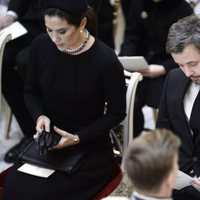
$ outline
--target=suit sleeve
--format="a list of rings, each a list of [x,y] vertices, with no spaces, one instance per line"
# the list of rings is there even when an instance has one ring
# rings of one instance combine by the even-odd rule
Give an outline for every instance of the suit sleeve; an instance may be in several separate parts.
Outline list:
[[[168,129],[173,130],[173,129],[170,119],[168,109],[168,103],[167,99],[168,93],[167,95],[168,87],[168,83],[170,75],[171,72],[168,73],[170,74],[168,74],[166,79],[165,82],[161,98],[160,103],[159,109],[157,122],[156,125],[157,128],[164,128]]]

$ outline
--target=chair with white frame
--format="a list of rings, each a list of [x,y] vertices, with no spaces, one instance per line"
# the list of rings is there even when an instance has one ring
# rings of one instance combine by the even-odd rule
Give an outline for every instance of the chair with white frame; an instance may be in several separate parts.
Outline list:
[[[4,50],[7,42],[9,42],[11,39],[11,34],[10,34],[6,32],[2,32],[0,35],[0,89],[1,95],[2,93],[2,66]],[[9,138],[10,127],[11,125],[12,113],[10,108],[6,102],[5,100],[5,129],[4,133],[6,138]],[[0,117],[2,117],[2,95],[0,97]]]

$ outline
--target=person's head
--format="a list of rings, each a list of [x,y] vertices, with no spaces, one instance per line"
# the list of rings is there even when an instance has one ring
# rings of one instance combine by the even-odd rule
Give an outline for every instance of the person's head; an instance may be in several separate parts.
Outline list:
[[[144,195],[162,197],[171,196],[171,192],[174,185],[178,168],[178,152],[180,144],[180,140],[175,134],[168,130],[164,129],[156,129],[156,130],[144,135],[142,135],[134,139],[127,153],[125,161],[125,167],[130,178],[136,191],[137,191]]]
[[[66,49],[73,49],[80,45],[85,39],[87,34],[86,29],[89,30],[94,37],[96,33],[96,17],[92,8],[88,5],[87,0],[80,0],[82,1],[76,0],[41,0],[40,4],[43,10],[44,19],[47,32],[52,40],[60,51],[64,51]]]
[[[200,84],[200,18],[196,15],[192,15],[181,19],[177,22],[172,25],[169,30],[166,46],[166,51],[171,54],[174,60],[180,67],[187,77],[189,77],[194,83],[199,84]]]

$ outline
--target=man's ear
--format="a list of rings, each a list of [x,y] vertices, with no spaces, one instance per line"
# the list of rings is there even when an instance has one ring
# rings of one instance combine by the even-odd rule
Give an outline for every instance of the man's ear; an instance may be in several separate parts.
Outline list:
[[[163,194],[161,195],[165,194],[166,196],[170,196],[172,195],[172,191],[174,184],[174,177],[171,172],[163,178],[163,180],[160,185],[159,190],[160,194]]]
[[[177,169],[173,169],[173,171],[172,169],[166,177],[166,187],[168,187],[171,191],[174,187],[176,182],[177,174]]]
[[[167,179],[168,183],[171,188],[172,189],[173,189],[176,183],[177,175],[179,167],[178,164],[178,157],[177,153],[174,157],[173,162],[173,166],[171,170],[168,175]]]

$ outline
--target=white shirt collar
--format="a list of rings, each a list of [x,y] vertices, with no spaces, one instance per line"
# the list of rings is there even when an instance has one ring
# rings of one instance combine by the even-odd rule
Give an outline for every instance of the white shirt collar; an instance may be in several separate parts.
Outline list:
[[[200,85],[197,85],[192,82],[190,83],[192,84],[190,84],[184,97],[183,104],[185,113],[187,117],[188,121],[189,121],[193,106],[195,100],[200,88]]]
[[[133,192],[133,196],[135,196],[142,199],[147,200],[172,200],[172,198],[163,198],[165,197],[161,198],[151,197],[143,195],[135,191]]]

